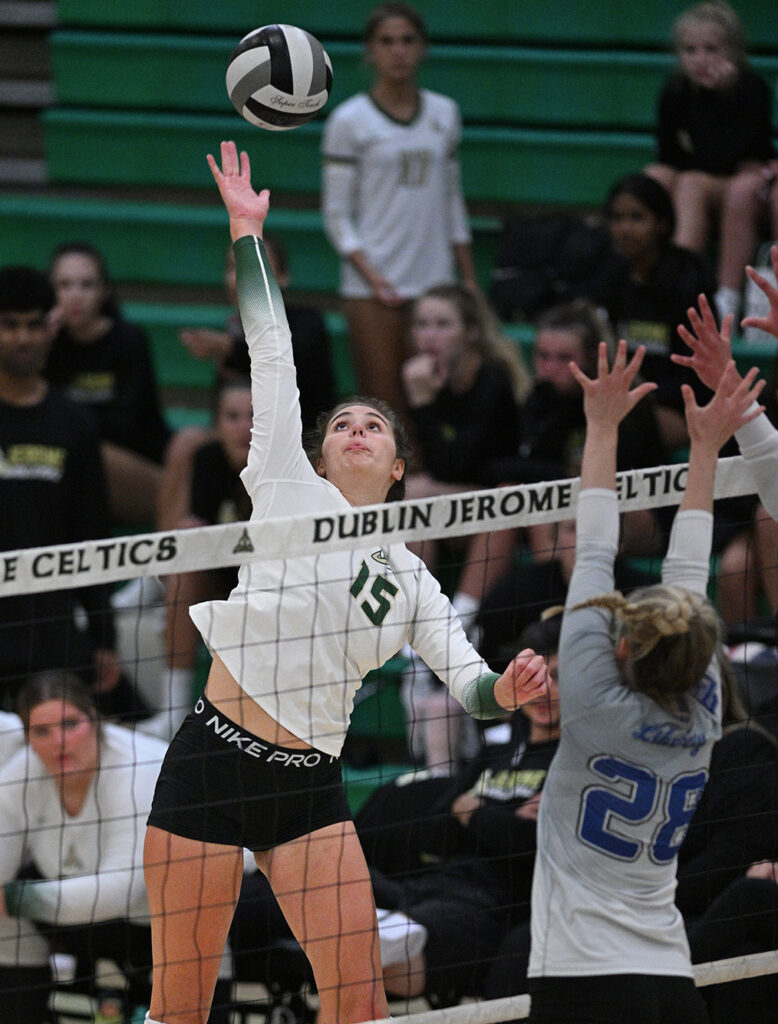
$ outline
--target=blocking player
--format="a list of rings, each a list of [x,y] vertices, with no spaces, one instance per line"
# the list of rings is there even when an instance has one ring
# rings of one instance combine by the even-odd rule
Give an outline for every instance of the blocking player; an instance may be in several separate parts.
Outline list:
[[[677,851],[707,777],[712,746],[721,733],[720,622],[706,596],[711,541],[713,485],[719,449],[735,430],[760,413],[751,407],[761,388],[753,371],[733,389],[734,365],[730,364],[712,401],[700,409],[688,387],[683,390],[691,447],[687,488],[675,519],[660,584],[636,590],[626,598],[613,590],[613,567],[619,536],[615,457],[619,422],[655,385],[646,382],[630,390],[643,358],[642,347],[627,364],[624,340],[609,371],[606,347],[600,348],[597,377],[589,378],[576,366],[574,372],[584,392],[587,427],[577,513],[576,561],[564,611],[559,660],[561,740],[547,779],[540,810],[538,844],[532,895],[532,945],[529,970],[532,1024],[604,1024],[628,1015],[633,1024],[662,1020],[670,1024],[703,1024],[707,1014],[694,984],[683,920],[673,901]]]

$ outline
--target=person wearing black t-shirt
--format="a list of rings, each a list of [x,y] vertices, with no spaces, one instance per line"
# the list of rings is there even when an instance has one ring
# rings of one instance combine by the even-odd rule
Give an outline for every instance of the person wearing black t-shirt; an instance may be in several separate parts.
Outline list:
[[[676,244],[703,254],[713,225],[726,205],[728,190],[743,175],[749,175],[772,156],[771,89],[749,64],[745,53],[743,25],[734,8],[719,0],[695,4],[681,13],[673,26],[673,40],[679,66],[666,81],[659,99],[656,135],[657,145],[655,162],[645,169],[671,192],[678,222],[675,237]]]
[[[330,341],[323,316],[316,307],[288,302],[285,309],[291,333],[304,433],[313,430],[320,414],[329,410],[335,402],[335,386]],[[195,358],[215,360],[219,382],[250,377],[250,361],[244,333],[237,310],[236,270],[234,254],[230,246],[225,255],[224,280],[228,300],[236,311],[228,317],[223,330],[187,328],[179,332],[182,343]],[[290,287],[291,275],[286,248],[277,236],[267,235],[264,240],[268,257],[282,293]]]
[[[100,437],[106,467],[112,515],[120,523],[154,523],[156,498],[161,478],[161,465],[170,434],[163,416],[146,336],[141,328],[124,320],[110,288],[103,256],[93,246],[83,243],[68,243],[55,250],[49,271],[56,294],[61,324],[53,343],[46,370],[47,379],[90,413]]]
[[[0,270],[0,508],[0,550],[7,550],[77,542],[110,535],[105,479],[96,430],[88,414],[48,384],[42,375],[52,338],[50,315],[55,296],[46,278],[32,268],[8,266]],[[57,590],[0,599],[0,700],[7,708],[24,679],[34,672],[55,668],[69,668],[95,687],[103,710],[112,710],[112,701],[121,692],[121,671],[114,652],[114,635],[107,586],[94,586],[77,590]]]
[[[412,997],[425,993],[449,1003],[462,994],[480,994],[487,966],[507,929],[529,920],[529,902],[536,845],[536,824],[545,778],[559,740],[559,714],[556,673],[561,616],[532,623],[520,636],[519,647],[531,645],[546,656],[549,670],[549,693],[542,698],[524,705],[513,725],[511,741],[451,778],[427,778],[423,772],[416,781],[400,780],[379,788],[354,820],[369,864],[377,906],[400,912],[426,929],[427,939],[421,954],[384,967],[384,979],[388,994]]]
[[[672,243],[675,213],[670,195],[662,185],[646,174],[631,174],[613,183],[606,200],[605,213],[613,245],[613,252],[600,279],[596,303],[606,310],[614,335],[626,340],[631,351],[641,344],[647,349],[640,374],[658,385],[653,399],[664,442],[670,450],[688,445],[680,386],[684,382],[693,387],[698,402],[709,401],[710,391],[702,386],[693,374],[670,361],[670,354],[685,349],[677,335],[677,325],[687,323],[687,311],[703,293],[712,301],[716,282],[703,257]]]

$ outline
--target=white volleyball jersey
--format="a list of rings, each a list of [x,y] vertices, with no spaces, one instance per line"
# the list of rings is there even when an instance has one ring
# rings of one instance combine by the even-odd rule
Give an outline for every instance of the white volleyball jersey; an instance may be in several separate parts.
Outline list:
[[[102,727],[100,766],[78,814],[71,817],[62,806],[56,782],[30,747],[21,748],[0,771],[0,883],[13,883],[20,869],[32,862],[43,879],[9,885],[5,896],[10,912],[16,917],[63,925],[86,924],[118,918],[148,921],[149,913],[143,877],[143,848],[147,818],[159,772],[167,747],[163,741],[105,723]],[[4,952],[7,942],[0,942],[0,962],[7,962]],[[29,923],[18,922],[22,929],[30,930]]]
[[[461,135],[461,120],[457,104],[447,97],[421,89],[417,116],[409,123],[400,123],[380,109],[368,94],[358,94],[337,107],[326,121],[322,145],[323,159],[322,207],[325,229],[334,248],[342,257],[359,250],[405,299],[416,297],[429,287],[456,280],[453,244],[470,242],[470,235],[462,190],[458,152]],[[344,258],[341,265],[341,294],[346,297],[369,297],[372,293],[363,276]]]
[[[357,550],[246,564],[240,568],[239,582],[227,600],[193,605],[190,614],[210,649],[220,657],[235,680],[252,699],[287,730],[319,750],[338,756],[348,727],[355,692],[368,672],[379,667],[408,642],[460,700],[465,686],[489,669],[466,638],[456,613],[423,563],[400,543],[383,548],[367,544]],[[304,513],[347,512],[352,508],[337,488],[315,473],[301,445],[301,419],[290,337],[281,295],[268,267],[261,240],[247,237],[235,243],[240,310],[251,357],[253,424],[248,463],[241,476],[252,503],[252,522]]]
[[[25,745],[25,738],[21,719],[15,714],[7,712],[0,712],[0,765],[6,764],[15,753]]]
[[[721,733],[720,673],[714,659],[701,683],[671,712],[624,684],[615,656],[610,613],[594,608],[565,612],[559,651],[561,739],[543,790],[532,895],[530,976],[592,976],[629,973],[693,976],[682,918],[674,903],[677,853],[707,778],[711,749]],[[588,488],[579,496],[576,562],[566,607],[614,589],[613,564],[617,549],[618,511],[615,491]],[[712,517],[701,510],[677,513],[663,571],[663,582],[704,593],[708,574]]]

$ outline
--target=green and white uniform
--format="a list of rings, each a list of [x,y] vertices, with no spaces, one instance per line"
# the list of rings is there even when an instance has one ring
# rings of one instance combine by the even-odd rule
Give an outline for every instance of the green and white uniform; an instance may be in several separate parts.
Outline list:
[[[355,550],[242,565],[238,584],[227,600],[193,605],[191,615],[209,648],[217,653],[241,688],[284,728],[319,750],[336,757],[341,751],[356,691],[367,673],[383,664],[409,642],[467,710],[486,717],[503,713],[490,696],[495,676],[465,637],[456,613],[423,563],[401,543],[381,549],[376,544]],[[345,513],[352,508],[337,488],[315,472],[301,446],[301,423],[290,337],[282,300],[258,238],[246,237],[235,242],[240,310],[251,357],[253,424],[248,464],[240,476],[252,501],[252,522],[299,513]]]

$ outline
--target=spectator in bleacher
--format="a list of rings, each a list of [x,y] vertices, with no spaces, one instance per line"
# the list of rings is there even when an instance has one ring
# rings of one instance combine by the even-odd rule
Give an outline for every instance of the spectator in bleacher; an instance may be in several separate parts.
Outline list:
[[[291,333],[303,427],[305,433],[315,428],[318,416],[335,404],[335,389],[330,342],[323,316],[316,307],[285,300],[285,306]],[[233,310],[221,331],[202,328],[185,328],[180,333],[181,342],[195,358],[209,358],[215,361],[219,381],[248,377],[251,371],[245,337],[238,312],[235,257],[231,247],[225,253],[224,281],[227,298]],[[277,235],[267,234],[264,239],[266,250],[279,286],[284,294],[288,291],[292,278],[286,247]]]
[[[532,623],[519,637],[519,646],[531,645],[546,656],[551,679],[548,694],[525,705],[514,718],[511,738],[450,779],[430,778],[425,771],[378,788],[355,820],[369,864],[378,906],[400,911],[416,925],[423,925],[427,938],[422,951],[384,964],[384,981],[389,994],[412,997],[426,993],[447,1004],[465,994],[481,994],[487,966],[507,929],[528,920],[538,811],[546,775],[559,741],[559,712],[556,676],[560,623],[559,617]]]
[[[412,304],[411,337],[414,353],[402,366],[403,382],[425,472],[411,473],[406,482],[406,497],[423,497],[471,489],[481,484],[484,464],[492,458],[512,455],[518,442],[519,418],[518,402],[526,395],[530,382],[516,345],[501,333],[495,317],[481,300],[458,283],[429,288]]]
[[[713,301],[714,283],[705,261],[698,255],[671,242],[674,213],[668,192],[649,176],[629,175],[612,185],[606,204],[606,213],[618,259],[601,278],[602,290],[600,297],[618,337],[625,338],[632,349],[642,343],[647,350],[641,373],[658,385],[652,399],[666,450],[682,449],[688,443],[681,390],[683,383],[692,386],[700,403],[707,400],[711,393],[690,370],[672,361],[671,355],[685,350],[678,334],[678,326],[689,324],[687,312],[703,294],[709,303]],[[742,534],[753,519],[757,502],[751,495],[716,502],[713,551],[721,557],[728,622],[744,603],[737,599],[738,587],[742,596],[744,561]],[[725,456],[737,454],[737,445],[731,440],[721,454]]]
[[[710,392],[700,387],[694,376],[669,360],[671,352],[681,350],[676,328],[679,323],[687,323],[686,312],[702,293],[713,299],[715,282],[706,262],[698,255],[673,243],[672,239],[676,215],[669,192],[654,179],[644,174],[631,174],[613,184],[606,199],[605,212],[616,258],[610,261],[599,283],[598,304],[606,309],[615,336],[626,339],[632,350],[641,343],[647,348],[642,374],[659,386],[653,397],[665,448],[672,449],[688,445],[680,387],[682,383],[694,384],[698,400],[704,400]]]
[[[318,416],[333,406],[336,393],[330,340],[322,313],[313,306],[291,302],[286,305],[291,334],[304,433],[314,430]],[[225,254],[224,281],[228,302],[233,309],[222,330],[203,328],[183,328],[180,333],[181,342],[194,358],[214,360],[219,384],[250,376],[250,366],[245,338],[238,311],[235,259],[231,246]],[[176,433],[169,447],[158,497],[157,524],[159,529],[175,529],[192,511],[188,504],[194,455],[200,446],[215,439],[213,431],[204,428],[188,427]],[[282,292],[290,287],[291,275],[286,248],[277,236],[269,235],[265,238],[266,252]]]
[[[398,411],[406,409],[400,369],[407,356],[407,332],[410,302],[430,286],[454,281],[458,277],[471,292],[478,288],[470,247],[470,233],[461,185],[458,154],[461,132],[460,114],[455,101],[418,86],[417,74],[425,53],[428,32],[418,11],[406,3],[386,2],[371,9],[364,33],[366,57],[374,76],[369,92],[356,95],[337,107],[326,122],[322,146],[323,162],[322,207],[326,232],[341,260],[341,285],[359,391],[386,400]]]
[[[658,110],[656,162],[645,169],[672,193],[677,219],[675,238],[678,245],[702,253],[725,204],[728,188],[739,185],[739,175],[750,175],[773,156],[770,91],[764,80],[751,68],[746,58],[743,26],[735,10],[722,0],[707,0],[685,10],[675,21],[672,38],[680,67],[663,86]]]
[[[139,326],[124,320],[112,289],[103,255],[88,243],[77,242],[60,245],[51,256],[50,277],[56,293],[59,323],[46,370],[47,379],[89,412],[98,428],[107,475],[111,513],[117,523],[152,525],[164,454],[170,432],[164,420],[146,335]]]
[[[189,493],[186,498],[187,515],[174,526],[180,529],[248,520],[251,514],[251,502],[239,475],[247,463],[251,437],[252,415],[251,385],[248,378],[235,377],[222,383],[218,389],[213,436],[194,452]],[[200,635],[189,616],[189,607],[202,601],[226,598],[238,580],[237,567],[194,571],[165,577],[166,617],[165,639],[166,670],[158,688],[156,714],[139,725],[142,730],[171,739],[191,707],[194,695],[194,678],[201,645]]]
[[[571,362],[593,373],[599,343],[611,339],[607,327],[593,306],[583,299],[547,310],[537,319],[533,351],[534,384],[521,409],[521,434],[518,449],[510,458],[494,459],[486,468],[484,480],[494,486],[535,483],[575,476],[579,473],[585,422],[582,397],[570,369]],[[516,529],[480,535],[473,538],[453,602],[466,628],[472,625],[483,598],[500,577],[511,568],[519,539]],[[618,470],[637,469],[666,462],[666,454],[652,404],[648,401],[628,415],[619,438]],[[633,512],[624,517],[624,550],[632,554],[654,554],[664,547],[662,528],[650,511]],[[546,561],[554,556],[555,541],[551,524],[530,527],[525,538],[534,557]]]
[[[752,864],[745,874],[734,881],[716,897],[704,915],[691,929],[689,939],[692,962],[696,964],[745,957],[751,954],[775,950],[778,930],[778,861],[763,861]],[[729,1024],[735,1020],[740,1024],[765,1024],[772,1012],[769,1008],[778,1005],[778,973],[772,971],[766,975],[708,986],[701,990],[707,1005],[711,1024]]]
[[[420,498],[471,490],[484,485],[484,468],[495,458],[512,456],[519,442],[519,401],[526,396],[530,384],[529,375],[514,343],[501,334],[498,323],[484,301],[456,283],[428,288],[413,304],[411,319],[411,337],[414,353],[402,367],[403,383],[424,471],[411,472],[406,481],[406,498]],[[434,569],[436,542],[427,542],[413,549]]]
[[[105,478],[96,427],[84,410],[50,386],[42,375],[54,333],[51,318],[55,297],[48,279],[33,268],[8,266],[0,270],[0,534],[0,551],[72,543],[111,535]],[[0,704],[12,708],[17,690],[30,672],[59,668],[71,669],[96,689],[103,711],[131,706],[114,649],[115,641],[108,586],[92,586],[74,590],[54,590],[0,599]]]
[[[151,952],[149,913],[142,872],[144,826],[165,747],[161,742],[100,721],[90,691],[71,673],[52,671],[33,677],[19,693],[19,711],[27,744],[0,768],[0,997],[6,1024],[43,1024],[48,1021],[47,1004],[53,984],[49,962],[50,941],[58,951],[75,955],[91,993],[97,994],[93,972],[98,958],[112,958],[126,975],[128,1004],[148,1005]]]

